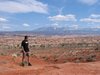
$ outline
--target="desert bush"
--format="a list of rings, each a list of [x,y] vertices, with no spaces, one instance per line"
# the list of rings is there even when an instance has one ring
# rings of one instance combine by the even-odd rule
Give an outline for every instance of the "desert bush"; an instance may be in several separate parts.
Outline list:
[[[17,56],[21,56],[21,54],[17,53]]]
[[[21,45],[19,44],[17,44],[17,46],[19,49]]]
[[[61,45],[60,43],[61,47],[65,47],[66,45],[66,43],[61,43]]]
[[[6,55],[4,53],[0,53],[1,57],[2,56]]]
[[[86,59],[87,62],[91,62],[95,61],[96,55],[90,55],[92,56],[88,56]]]
[[[40,47],[41,48],[45,48],[45,45],[41,44]]]
[[[34,48],[37,46],[35,45],[30,46]]]
[[[46,56],[43,56],[42,58],[47,61],[48,60],[50,59]]]

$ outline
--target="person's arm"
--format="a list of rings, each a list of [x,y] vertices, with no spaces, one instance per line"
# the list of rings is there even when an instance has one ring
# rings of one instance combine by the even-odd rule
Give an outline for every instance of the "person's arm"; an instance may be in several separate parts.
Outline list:
[[[24,41],[22,41],[21,46],[21,50],[22,48],[21,52],[25,52],[23,47]]]
[[[28,47],[29,51],[30,51],[29,41],[28,43]]]

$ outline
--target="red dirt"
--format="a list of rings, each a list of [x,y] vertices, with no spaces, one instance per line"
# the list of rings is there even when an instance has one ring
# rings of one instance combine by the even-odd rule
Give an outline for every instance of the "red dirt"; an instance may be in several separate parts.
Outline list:
[[[100,75],[100,61],[96,62],[82,63],[73,63],[67,62],[69,63],[55,64],[49,64],[43,60],[35,57],[31,57],[30,60],[32,64],[33,65],[29,67],[27,66],[25,67],[19,66],[20,61],[21,63],[21,59],[20,57],[14,58],[10,56],[0,56],[0,75]]]

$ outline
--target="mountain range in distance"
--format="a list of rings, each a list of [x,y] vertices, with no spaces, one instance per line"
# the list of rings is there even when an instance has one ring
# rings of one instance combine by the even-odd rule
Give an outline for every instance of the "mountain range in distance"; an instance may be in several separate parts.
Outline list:
[[[55,28],[51,26],[49,27],[42,27],[29,31],[2,31],[1,30],[0,35],[100,35],[100,28],[83,28],[75,29],[77,28],[74,29],[62,27]]]

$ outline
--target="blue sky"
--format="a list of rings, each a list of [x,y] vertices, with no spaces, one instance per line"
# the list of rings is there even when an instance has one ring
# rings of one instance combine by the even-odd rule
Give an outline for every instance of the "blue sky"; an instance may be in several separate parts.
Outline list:
[[[21,31],[25,30],[26,31],[33,30],[40,27],[44,27],[51,26],[55,28],[56,27],[66,27],[66,30],[69,27],[73,29],[86,28],[100,28],[100,0],[0,0],[0,31]]]

